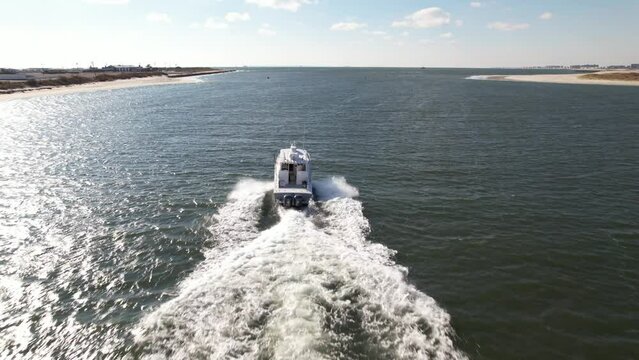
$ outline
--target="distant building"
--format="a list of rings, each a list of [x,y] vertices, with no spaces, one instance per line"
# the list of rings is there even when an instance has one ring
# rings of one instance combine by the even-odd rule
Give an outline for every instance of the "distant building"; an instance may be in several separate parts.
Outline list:
[[[15,74],[19,72],[15,69],[4,68],[0,68],[0,74]]]
[[[107,71],[128,72],[136,72],[143,71],[143,68],[139,66],[129,65],[109,65],[102,68],[103,71]]]
[[[139,70],[139,67],[131,65],[117,65],[116,68],[117,71],[122,72],[128,72],[135,71]]]
[[[600,67],[598,64],[584,64],[582,65],[571,65],[570,68],[573,69],[596,69]]]
[[[0,81],[25,81],[31,78],[33,78],[34,77],[26,74],[21,74],[17,73],[19,74],[0,74]]]
[[[608,66],[607,69],[626,69],[629,67],[625,65],[610,65],[612,66]]]
[[[630,67],[632,69],[639,69],[639,64],[631,64]]]

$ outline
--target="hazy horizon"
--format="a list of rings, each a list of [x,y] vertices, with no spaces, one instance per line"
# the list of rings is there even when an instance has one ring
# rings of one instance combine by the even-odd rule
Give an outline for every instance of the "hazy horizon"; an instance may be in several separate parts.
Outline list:
[[[6,52],[0,58],[0,67],[21,68],[44,67],[100,67],[110,64],[169,66],[270,67],[427,67],[450,68],[513,68],[548,65],[594,64],[607,65],[639,63],[639,46],[628,45],[631,34],[639,32],[634,16],[639,10],[639,3],[628,0],[564,2],[541,1],[526,4],[511,0],[446,2],[442,1],[372,1],[363,6],[361,1],[299,0],[197,0],[180,3],[164,0],[57,0],[42,2],[27,0],[4,3],[5,13],[10,14],[0,26]]]

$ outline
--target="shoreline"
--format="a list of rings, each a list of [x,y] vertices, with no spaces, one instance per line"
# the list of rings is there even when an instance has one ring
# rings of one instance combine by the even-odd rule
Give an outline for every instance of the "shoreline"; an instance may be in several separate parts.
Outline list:
[[[28,90],[19,91],[7,94],[0,94],[0,102],[19,99],[24,99],[43,96],[54,95],[59,95],[100,91],[159,85],[165,85],[185,83],[193,83],[197,82],[195,77],[174,78],[170,78],[166,76],[155,76],[153,77],[128,79],[122,80],[117,80],[105,82],[94,82],[90,83],[56,87],[36,88]]]
[[[0,102],[19,99],[23,99],[51,95],[59,95],[121,89],[138,87],[164,85],[198,83],[198,76],[227,73],[233,71],[231,70],[202,72],[187,74],[180,74],[180,76],[173,76],[165,75],[127,79],[71,85],[66,86],[44,87],[18,90],[10,93],[0,93]]]
[[[573,74],[545,74],[523,75],[488,75],[472,76],[467,79],[476,80],[505,81],[520,82],[529,82],[542,83],[563,84],[590,85],[624,86],[639,86],[639,80],[623,80],[601,79],[593,79],[585,78],[583,73],[575,73]],[[620,71],[607,71],[603,72],[590,73],[604,75],[613,73],[617,73]]]

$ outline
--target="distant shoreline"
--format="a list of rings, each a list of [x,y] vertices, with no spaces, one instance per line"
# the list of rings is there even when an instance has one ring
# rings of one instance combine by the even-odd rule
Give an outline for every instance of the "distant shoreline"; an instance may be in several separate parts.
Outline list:
[[[604,71],[586,74],[581,73],[569,74],[546,74],[524,75],[490,75],[472,76],[468,79],[479,80],[506,81],[564,84],[597,85],[622,86],[639,86],[639,72],[633,71]]]
[[[81,84],[64,86],[42,87],[20,89],[10,93],[0,93],[0,102],[5,101],[51,95],[58,95],[120,89],[137,87],[163,85],[193,83],[197,82],[197,77],[199,76],[226,73],[236,70],[213,70],[194,73],[182,74],[172,74],[146,77],[118,80],[99,82],[92,82]]]
[[[232,72],[237,71],[235,70],[218,69],[214,70],[202,71],[197,72],[185,73],[169,73],[166,75],[170,78],[174,78],[191,77],[198,76],[211,75]]]

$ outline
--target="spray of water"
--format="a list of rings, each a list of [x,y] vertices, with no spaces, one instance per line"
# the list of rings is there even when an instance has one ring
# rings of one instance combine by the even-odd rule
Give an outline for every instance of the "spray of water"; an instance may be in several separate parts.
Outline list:
[[[316,198],[320,201],[325,201],[337,198],[354,198],[359,196],[359,192],[357,188],[347,183],[344,177],[335,176],[328,179],[321,179],[313,182]]]
[[[353,198],[358,192],[341,177],[314,183],[321,203],[308,211],[280,210],[280,222],[261,233],[257,228],[263,196],[269,188],[269,183],[249,181],[240,182],[216,215],[211,231],[217,242],[199,268],[181,285],[178,296],[146,316],[134,331],[136,341],[146,357],[237,359],[459,359],[464,357],[453,345],[448,314],[431,299],[406,281],[406,269],[394,263],[392,250],[365,240],[369,230],[368,220],[363,216],[361,203]]]

